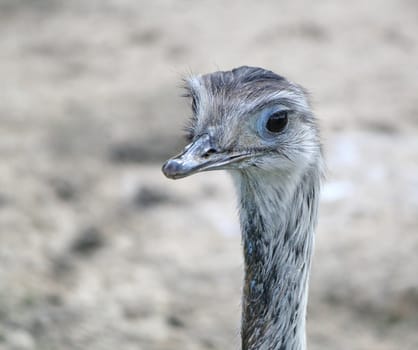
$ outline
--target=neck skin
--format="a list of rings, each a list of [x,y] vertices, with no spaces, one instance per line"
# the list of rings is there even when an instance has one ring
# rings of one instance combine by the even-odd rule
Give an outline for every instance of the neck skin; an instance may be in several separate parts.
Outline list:
[[[233,177],[238,190],[245,266],[245,274],[243,292],[242,326],[241,333],[243,350],[306,350],[305,322],[308,290],[308,280],[314,241],[314,230],[316,222],[319,187],[320,180],[317,169],[309,169],[304,174],[288,176],[257,169],[234,173]]]

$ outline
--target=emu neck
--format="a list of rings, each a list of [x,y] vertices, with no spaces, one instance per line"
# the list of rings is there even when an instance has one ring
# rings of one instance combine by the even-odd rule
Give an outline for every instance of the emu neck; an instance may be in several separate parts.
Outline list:
[[[240,199],[240,212],[245,268],[242,307],[242,326],[241,333],[243,350],[306,350],[305,322],[307,302],[308,280],[313,247],[314,231],[317,213],[317,195],[319,191],[319,179],[313,168],[300,176],[288,176],[267,172],[258,169],[251,172],[242,172],[234,175]]]

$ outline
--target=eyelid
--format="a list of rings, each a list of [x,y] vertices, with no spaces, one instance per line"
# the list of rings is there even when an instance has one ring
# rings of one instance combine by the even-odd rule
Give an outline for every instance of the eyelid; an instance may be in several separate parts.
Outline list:
[[[280,110],[273,112],[269,114],[268,113],[268,118],[271,118],[273,115],[285,113],[288,114],[290,113],[290,110],[288,109],[280,109]]]
[[[287,110],[289,111],[293,109],[286,104],[284,103],[278,103],[270,102],[272,103],[263,104],[258,106],[253,109],[252,110],[253,113],[260,114],[265,114],[262,112],[266,112],[273,113],[282,110]]]
[[[276,106],[262,110],[259,114],[261,116],[258,118],[264,120],[264,122],[267,122],[267,119],[272,115],[277,113],[284,112],[291,113],[292,110],[289,107],[281,105],[277,106],[276,104]]]

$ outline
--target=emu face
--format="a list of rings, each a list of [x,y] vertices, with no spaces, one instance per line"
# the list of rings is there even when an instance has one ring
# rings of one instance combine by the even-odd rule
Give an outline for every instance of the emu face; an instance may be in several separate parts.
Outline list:
[[[184,177],[202,171],[221,169],[239,169],[243,171],[254,169],[262,169],[268,171],[277,171],[289,174],[294,170],[302,171],[316,161],[320,156],[320,147],[318,131],[312,114],[309,107],[306,94],[301,87],[272,72],[263,69],[244,66],[230,71],[214,73],[190,78],[186,83],[187,94],[191,99],[193,115],[187,129],[189,142],[181,154],[167,161],[162,168],[166,176],[173,179]]]

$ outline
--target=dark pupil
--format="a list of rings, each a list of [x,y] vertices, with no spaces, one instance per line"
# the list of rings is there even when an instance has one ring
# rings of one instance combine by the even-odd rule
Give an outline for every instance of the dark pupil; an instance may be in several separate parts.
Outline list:
[[[268,131],[277,133],[283,130],[287,123],[288,118],[287,117],[287,111],[282,111],[272,114],[268,119],[266,127]]]

